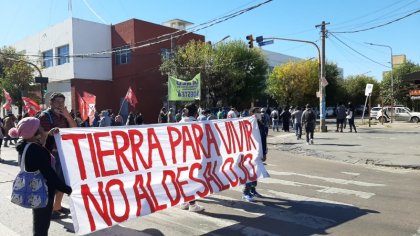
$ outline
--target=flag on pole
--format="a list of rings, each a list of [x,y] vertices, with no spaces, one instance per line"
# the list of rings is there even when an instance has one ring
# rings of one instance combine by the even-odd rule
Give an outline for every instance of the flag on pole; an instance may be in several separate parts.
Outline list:
[[[96,96],[87,92],[83,92],[83,97],[78,93],[77,93],[79,104],[79,111],[81,115],[82,120],[85,121],[89,116],[89,121],[91,126],[92,124],[96,109],[95,110],[96,100]]]
[[[138,102],[136,97],[130,86],[125,97],[125,99],[132,107],[136,107],[135,106]]]
[[[24,107],[27,113],[31,116],[35,116],[41,109],[39,105],[34,101],[31,99],[26,97],[22,97],[22,99],[24,103]]]
[[[12,100],[12,99],[9,93],[4,89],[3,89],[5,100],[5,105],[4,103],[3,108],[7,110],[11,110]]]
[[[197,99],[199,100],[201,97],[201,76],[199,72],[194,78],[188,81],[180,80],[173,76],[169,76],[168,83],[168,100],[171,101],[193,101]]]

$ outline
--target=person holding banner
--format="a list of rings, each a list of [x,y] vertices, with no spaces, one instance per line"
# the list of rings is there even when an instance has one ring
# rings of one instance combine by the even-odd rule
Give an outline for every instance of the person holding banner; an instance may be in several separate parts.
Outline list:
[[[264,125],[262,121],[262,116],[261,111],[258,107],[253,107],[249,110],[249,114],[257,119],[258,126],[260,133],[262,142],[263,156],[263,162],[266,158],[267,148],[265,144],[264,145],[264,140],[267,140],[264,137],[266,134]],[[251,182],[246,183],[244,188],[243,193],[242,199],[248,202],[253,202],[255,201],[254,197],[261,197],[263,196],[256,191],[257,182],[256,180]]]
[[[77,126],[75,121],[70,114],[65,105],[65,96],[61,93],[53,93],[50,97],[50,108],[44,111],[39,115],[40,125],[43,129],[46,136],[53,128],[72,128]],[[56,162],[55,169],[60,180],[64,183],[64,176],[62,170],[60,161],[54,137],[52,135],[48,135],[47,141],[45,147],[52,153],[55,158]],[[52,219],[56,219],[59,218],[61,214],[70,214],[70,209],[60,206],[63,198],[63,192],[57,191],[55,200],[53,208]]]
[[[197,114],[197,107],[194,103],[190,103],[184,106],[186,107],[184,109],[186,113],[187,111],[188,116],[183,116],[181,120],[178,122],[181,123],[197,121],[195,118]],[[197,204],[195,200],[188,202],[181,203],[181,209],[185,210],[189,210],[191,212],[199,212],[205,210],[205,208]]]
[[[47,180],[46,184],[48,188],[48,202],[45,208],[40,208],[32,209],[33,217],[33,235],[48,235],[48,230],[50,226],[50,223],[53,210],[54,197],[56,189],[69,195],[70,195],[72,191],[71,187],[68,186],[59,178],[54,170],[54,165],[55,159],[43,145],[45,141],[45,137],[44,131],[40,125],[40,119],[32,117],[22,118],[15,128],[10,129],[9,135],[14,138],[22,137],[23,140],[17,144],[16,149],[18,152],[20,163],[22,160],[22,154],[24,162],[23,165],[26,171],[31,172],[40,171],[43,177]],[[51,134],[58,129],[53,129],[49,131]],[[25,149],[26,149],[25,155],[23,154]]]

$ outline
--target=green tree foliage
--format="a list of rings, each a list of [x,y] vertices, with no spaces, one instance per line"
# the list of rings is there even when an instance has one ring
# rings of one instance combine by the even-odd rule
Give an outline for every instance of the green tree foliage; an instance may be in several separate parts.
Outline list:
[[[162,58],[161,72],[165,74],[170,74],[175,76],[180,79],[189,80],[198,73],[202,73],[202,100],[208,93],[211,98],[212,102],[211,106],[215,106],[218,101],[226,105],[245,106],[249,106],[251,100],[264,92],[264,81],[268,65],[264,57],[258,49],[248,49],[247,45],[241,41],[231,41],[227,43],[222,42],[213,46],[207,43],[199,41],[191,41],[185,45],[176,49],[175,53],[170,57]]]
[[[400,104],[405,105],[410,107],[413,105],[413,101],[410,99],[409,92],[410,89],[408,85],[403,79],[409,74],[420,70],[420,66],[410,61],[408,61],[400,65],[393,69],[394,94],[395,104]],[[380,85],[381,87],[381,94],[380,94],[383,99],[384,104],[391,104],[391,88],[392,74],[389,72],[385,73],[384,77]]]
[[[309,103],[313,105],[317,104],[316,92],[319,86],[318,65],[317,61],[307,60],[303,61],[292,61],[275,67],[268,77],[266,93],[275,100],[278,104],[285,105],[302,105]]]
[[[346,96],[344,90],[342,86],[342,78],[340,77],[340,73],[338,68],[336,64],[327,62],[326,67],[326,78],[328,82],[328,84],[325,88],[326,96],[326,105],[329,106],[336,106],[339,101],[345,101],[343,100]]]
[[[351,102],[356,105],[361,105],[365,103],[366,96],[365,95],[366,84],[373,84],[373,89],[371,97],[372,104],[380,103],[379,99],[380,93],[380,86],[379,82],[372,77],[364,75],[357,75],[353,76],[349,76],[343,81],[342,85],[344,89],[347,98],[339,101],[346,102]]]
[[[33,78],[32,74],[34,70],[29,64],[25,62],[28,59],[21,55],[17,54],[14,48],[9,47],[5,47],[0,50],[0,66],[2,69],[0,85],[1,89],[5,88],[4,89],[9,92],[13,100],[14,105],[19,106],[20,111],[23,103],[21,99],[23,91],[28,91],[33,89],[31,85],[33,82]],[[4,93],[1,93],[2,98]]]

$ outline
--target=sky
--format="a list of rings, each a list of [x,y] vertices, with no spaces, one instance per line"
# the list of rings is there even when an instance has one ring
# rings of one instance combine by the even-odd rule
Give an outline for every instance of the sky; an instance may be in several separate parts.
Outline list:
[[[406,55],[408,61],[420,64],[420,12],[390,24],[379,26],[420,10],[420,0],[273,0],[233,18],[195,32],[205,36],[206,41],[217,42],[229,35],[228,40],[246,40],[246,35],[286,38],[314,41],[321,47],[320,28],[314,27],[323,21],[330,23],[325,27],[329,33],[326,42],[326,58],[328,62],[336,63],[344,71],[344,77],[363,74],[381,81],[383,71],[390,70],[391,50],[393,55]],[[59,23],[71,17],[107,24],[116,24],[134,18],[159,24],[177,18],[194,23],[193,27],[212,20],[261,3],[268,0],[152,0],[12,0],[0,0],[0,47],[11,44],[55,24]],[[316,49],[313,45],[302,43],[276,40],[274,44],[263,46],[265,50],[276,52],[305,59],[313,58],[318,56]],[[338,33],[368,29],[374,29],[353,33]],[[391,47],[373,46],[365,43],[381,44]]]

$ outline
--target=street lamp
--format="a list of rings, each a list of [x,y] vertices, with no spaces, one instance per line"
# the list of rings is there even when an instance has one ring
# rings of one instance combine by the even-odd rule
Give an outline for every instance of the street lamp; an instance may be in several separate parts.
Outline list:
[[[391,57],[391,62],[390,60],[391,66],[391,124],[393,120],[393,114],[394,98],[394,83],[393,66],[393,54],[392,47],[387,45],[379,44],[369,43],[365,43],[367,44],[375,46],[386,47],[390,49]]]
[[[319,88],[320,110],[320,131],[323,132],[327,132],[327,129],[325,119],[325,110],[326,112],[325,105],[326,105],[325,100],[325,87],[328,83],[326,79],[325,80],[326,75],[325,64],[325,51],[321,55],[321,51],[318,45],[314,42],[305,40],[295,39],[286,38],[272,37],[264,37],[260,36],[256,39],[258,43],[262,42],[264,40],[280,40],[298,42],[310,44],[316,47],[318,54],[318,64],[319,74],[318,72],[319,80]]]
[[[228,35],[226,36],[214,44],[215,45],[219,44],[220,43],[229,38],[230,38],[230,35]]]

